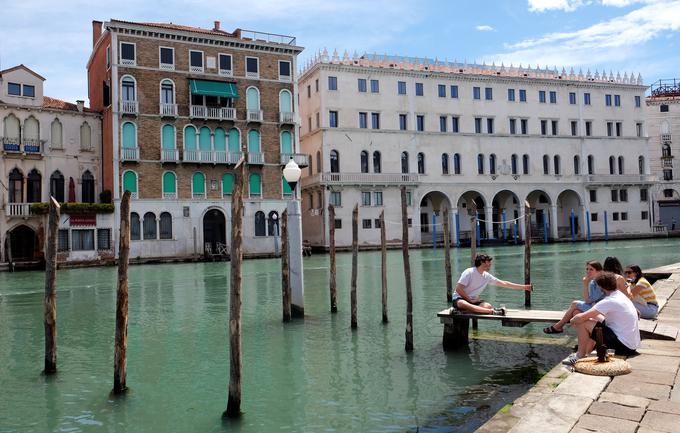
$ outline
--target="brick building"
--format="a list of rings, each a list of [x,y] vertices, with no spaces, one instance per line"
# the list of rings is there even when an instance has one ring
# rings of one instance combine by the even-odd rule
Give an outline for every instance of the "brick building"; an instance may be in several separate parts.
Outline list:
[[[103,187],[112,191],[116,203],[124,190],[133,192],[131,256],[144,258],[193,256],[224,253],[229,243],[230,199],[234,181],[233,167],[246,150],[248,155],[247,183],[245,191],[244,252],[247,256],[267,254],[275,251],[278,231],[278,216],[291,196],[290,187],[282,180],[282,166],[293,156],[301,166],[306,166],[306,156],[298,154],[297,119],[293,97],[296,93],[296,57],[301,51],[293,37],[237,29],[231,33],[220,29],[219,21],[210,29],[160,23],[140,23],[112,20],[105,23],[93,21],[93,50],[87,66],[91,107],[103,113]]]

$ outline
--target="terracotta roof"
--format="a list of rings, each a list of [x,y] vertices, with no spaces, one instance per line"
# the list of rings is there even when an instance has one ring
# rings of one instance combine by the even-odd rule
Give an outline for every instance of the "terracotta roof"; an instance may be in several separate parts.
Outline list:
[[[43,107],[48,108],[71,111],[78,111],[77,104],[75,104],[54,98],[49,97],[44,95],[43,100]],[[88,108],[84,108],[83,112],[95,112]]]
[[[171,30],[186,31],[197,33],[225,36],[232,37],[239,37],[236,32],[232,33],[221,30],[207,29],[196,27],[180,25],[172,23],[160,23],[140,22],[136,22],[121,20],[111,20],[111,22],[117,22],[145,26],[162,28]]]

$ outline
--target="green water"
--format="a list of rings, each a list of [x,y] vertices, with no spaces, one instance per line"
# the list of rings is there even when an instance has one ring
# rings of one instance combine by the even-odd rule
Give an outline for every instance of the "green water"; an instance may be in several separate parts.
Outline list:
[[[320,255],[305,259],[305,319],[284,325],[281,321],[280,270],[279,260],[246,260],[243,271],[243,419],[223,422],[220,415],[226,407],[228,376],[228,263],[130,266],[128,377],[129,393],[123,398],[111,398],[112,379],[116,268],[64,270],[58,272],[58,375],[50,378],[42,377],[43,347],[42,305],[44,277],[41,272],[0,273],[0,432],[244,432],[471,431],[569,353],[569,338],[543,336],[536,324],[521,328],[502,328],[496,323],[483,323],[469,350],[445,354],[441,348],[442,328],[434,314],[445,306],[443,250],[411,250],[414,300],[414,353],[404,353],[405,295],[401,251],[389,251],[389,325],[381,324],[380,252],[361,252],[358,289],[358,330],[351,332],[349,310],[350,254],[338,254],[338,314],[328,313],[328,256]],[[649,240],[584,244],[557,244],[533,247],[534,308],[563,308],[578,294],[585,261],[616,254],[625,265],[635,262],[647,268],[680,261],[680,240]],[[499,278],[522,281],[522,247],[484,248],[495,258],[492,270]],[[522,292],[489,287],[484,298],[513,308],[522,306]],[[469,249],[452,251],[454,278],[469,264]]]

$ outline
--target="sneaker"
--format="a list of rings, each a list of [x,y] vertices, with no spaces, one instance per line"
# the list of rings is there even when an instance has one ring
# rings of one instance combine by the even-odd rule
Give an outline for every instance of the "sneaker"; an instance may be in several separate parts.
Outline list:
[[[499,308],[494,308],[492,312],[493,315],[504,316],[506,315],[506,309],[503,307]]]
[[[562,363],[563,365],[572,366],[580,359],[577,354],[578,353],[573,353],[563,360]]]

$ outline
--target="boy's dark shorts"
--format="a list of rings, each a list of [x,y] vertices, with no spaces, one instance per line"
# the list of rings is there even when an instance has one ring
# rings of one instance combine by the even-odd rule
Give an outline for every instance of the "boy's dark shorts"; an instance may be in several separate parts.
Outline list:
[[[613,349],[617,355],[629,356],[637,353],[636,351],[629,348],[620,341],[612,329],[606,326],[605,322],[598,322],[592,332],[590,338],[596,342],[596,338],[594,334],[597,327],[602,328],[603,339],[603,343],[607,346],[608,349]]]

